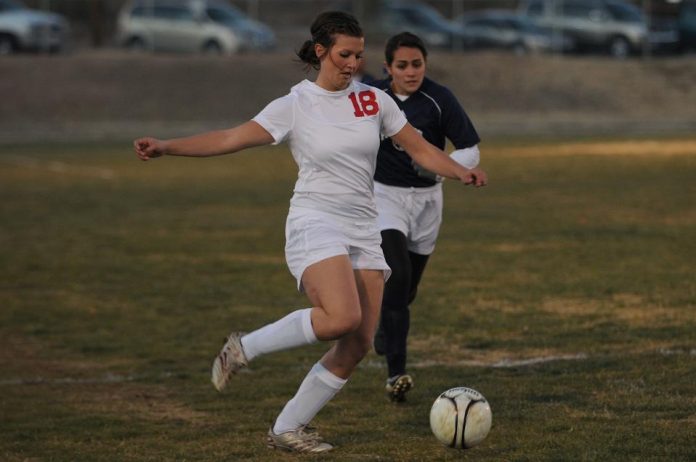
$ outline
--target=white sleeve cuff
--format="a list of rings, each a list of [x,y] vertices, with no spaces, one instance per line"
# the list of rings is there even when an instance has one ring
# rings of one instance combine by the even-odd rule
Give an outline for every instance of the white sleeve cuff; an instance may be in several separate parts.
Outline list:
[[[466,168],[471,169],[477,167],[479,163],[480,159],[480,152],[477,144],[473,146],[468,148],[453,151],[449,156],[458,163]]]

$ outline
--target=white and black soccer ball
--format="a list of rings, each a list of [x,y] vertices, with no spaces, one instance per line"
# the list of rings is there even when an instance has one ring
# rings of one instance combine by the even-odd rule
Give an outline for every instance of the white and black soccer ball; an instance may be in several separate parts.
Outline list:
[[[456,387],[443,392],[435,401],[430,412],[430,425],[433,433],[440,442],[449,447],[460,449],[468,449],[481,443],[489,433],[492,423],[492,412],[489,404],[482,394],[473,389],[465,387]]]

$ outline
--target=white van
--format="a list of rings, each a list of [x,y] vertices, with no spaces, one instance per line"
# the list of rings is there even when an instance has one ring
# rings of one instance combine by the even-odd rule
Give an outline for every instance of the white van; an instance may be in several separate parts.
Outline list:
[[[135,51],[224,54],[235,54],[241,48],[241,41],[233,29],[212,20],[206,14],[206,2],[202,0],[134,0],[127,3],[119,14],[117,40],[122,46]]]
[[[5,55],[21,51],[39,51],[58,52],[63,51],[67,47],[70,30],[67,20],[62,16],[57,14],[28,8],[18,0],[0,0],[0,55]]]

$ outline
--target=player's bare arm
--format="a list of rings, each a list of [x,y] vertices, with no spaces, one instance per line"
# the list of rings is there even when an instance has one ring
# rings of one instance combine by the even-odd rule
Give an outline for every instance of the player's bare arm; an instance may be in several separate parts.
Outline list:
[[[271,134],[254,121],[250,121],[230,129],[214,131],[188,137],[165,140],[161,140],[149,137],[141,138],[134,141],[135,151],[139,158],[144,161],[165,155],[176,156],[201,157],[207,157],[233,153],[251,147],[271,144],[274,140]]]
[[[487,183],[487,175],[481,168],[467,169],[453,160],[443,151],[434,146],[425,140],[410,124],[406,124],[397,134],[392,136],[393,140],[405,149],[405,150],[413,160],[423,167],[431,171],[444,177],[459,180],[466,184],[471,184],[477,187],[485,186]]]

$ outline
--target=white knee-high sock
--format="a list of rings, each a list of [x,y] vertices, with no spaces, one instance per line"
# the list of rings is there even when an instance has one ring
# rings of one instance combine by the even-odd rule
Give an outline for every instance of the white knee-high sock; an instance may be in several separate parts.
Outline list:
[[[309,372],[301,384],[295,396],[287,403],[274,424],[273,433],[278,434],[297,429],[308,424],[327,402],[335,396],[348,380],[336,376],[327,369],[318,361]]]
[[[260,355],[304,345],[315,343],[317,342],[317,338],[314,332],[311,321],[311,308],[307,308],[295,311],[275,322],[267,325],[250,333],[243,336],[241,340],[245,355],[248,361]]]

